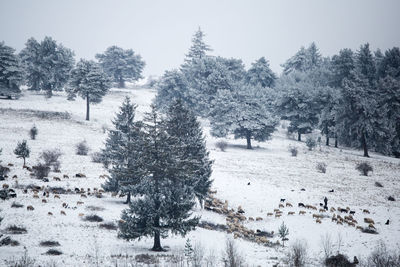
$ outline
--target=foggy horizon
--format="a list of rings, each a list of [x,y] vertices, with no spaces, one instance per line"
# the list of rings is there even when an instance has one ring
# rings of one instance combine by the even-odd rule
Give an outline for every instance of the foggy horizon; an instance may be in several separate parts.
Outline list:
[[[143,75],[162,75],[164,71],[179,67],[188,51],[194,33],[200,27],[206,35],[204,40],[214,50],[209,54],[232,58],[242,59],[247,69],[257,58],[264,57],[269,61],[273,71],[280,74],[282,69],[280,65],[297,52],[302,45],[306,47],[314,41],[323,56],[331,56],[338,53],[343,48],[359,49],[360,45],[368,42],[373,50],[379,48],[383,51],[394,46],[399,46],[400,36],[395,34],[400,22],[400,18],[397,13],[400,8],[400,1],[337,1],[333,2],[321,1],[309,1],[305,2],[285,1],[274,2],[254,1],[247,3],[239,1],[203,1],[199,3],[192,1],[117,1],[113,2],[103,1],[19,1],[1,1],[0,6],[0,40],[19,51],[23,48],[28,38],[32,37],[41,41],[45,36],[49,36],[75,52],[75,61],[81,58],[94,59],[95,53],[103,53],[110,45],[116,45],[126,49],[130,48],[141,55],[146,64]]]

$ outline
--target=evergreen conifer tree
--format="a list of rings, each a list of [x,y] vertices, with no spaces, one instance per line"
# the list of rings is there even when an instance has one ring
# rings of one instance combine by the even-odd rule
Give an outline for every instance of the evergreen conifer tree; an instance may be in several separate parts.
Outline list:
[[[186,181],[190,178],[191,173],[179,168],[181,159],[180,156],[181,147],[176,147],[169,145],[172,143],[178,144],[172,141],[170,136],[166,132],[163,121],[153,105],[151,113],[146,114],[144,121],[144,126],[143,130],[145,138],[143,158],[143,168],[146,174],[135,187],[135,191],[139,197],[134,199],[128,209],[124,210],[122,214],[122,220],[119,224],[120,231],[119,236],[126,240],[137,239],[146,236],[151,236],[155,239],[152,250],[157,251],[162,251],[161,238],[167,236],[169,232],[185,236],[188,231],[193,230],[199,221],[199,218],[192,216],[191,210],[195,204],[194,197],[195,197],[193,185],[188,185]]]
[[[259,85],[263,87],[270,87],[270,88],[274,87],[277,78],[275,74],[270,68],[269,66],[269,62],[263,57],[262,57],[253,63],[251,67],[247,72],[246,78],[246,82],[252,85]]]
[[[193,186],[195,194],[201,205],[207,194],[211,186],[212,180],[210,181],[212,161],[209,160],[209,154],[207,151],[205,141],[200,124],[193,113],[184,106],[182,100],[177,100],[171,104],[166,114],[165,125],[166,131],[170,138],[172,146],[179,148],[176,152],[180,159],[177,163],[181,165],[179,168],[187,171],[183,174],[188,178],[186,182],[188,186]]]
[[[89,120],[89,111],[90,103],[96,104],[101,102],[103,96],[107,93],[110,88],[110,83],[108,78],[98,65],[98,64],[93,61],[89,61],[82,59],[77,63],[75,68],[71,72],[71,77],[67,91],[69,100],[73,100],[77,94],[86,100],[86,120]]]
[[[27,141],[25,140],[21,141],[23,142],[19,142],[18,141],[17,146],[14,151],[14,153],[17,157],[18,158],[22,158],[24,162],[23,161],[23,166],[25,166],[26,160],[26,158],[29,158],[30,154],[30,149],[27,144]]]
[[[192,38],[192,46],[191,46],[187,55],[185,61],[190,61],[194,59],[200,59],[205,57],[207,52],[208,51],[212,51],[212,50],[209,45],[206,44],[203,39],[205,35],[201,29],[200,30],[200,26]]]
[[[23,78],[23,74],[20,62],[18,58],[14,53],[14,49],[10,47],[5,45],[4,42],[0,42],[0,90],[3,94],[5,90],[6,91],[12,93],[16,93],[16,94],[20,93],[19,85],[21,84]]]
[[[134,122],[136,106],[133,104],[127,96],[122,104],[122,105],[113,122],[115,129],[110,130],[106,141],[105,148],[102,152],[103,158],[110,172],[111,176],[102,186],[105,191],[112,192],[118,192],[120,191],[127,194],[127,203],[130,203],[131,194],[135,195],[134,187],[144,175],[144,171],[142,165],[143,134],[141,132],[141,122]]]

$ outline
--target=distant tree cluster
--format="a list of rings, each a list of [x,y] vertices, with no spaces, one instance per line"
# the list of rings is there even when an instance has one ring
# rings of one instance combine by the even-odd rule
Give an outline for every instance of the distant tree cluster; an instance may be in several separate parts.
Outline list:
[[[160,238],[167,236],[169,232],[184,235],[198,224],[199,218],[192,216],[191,211],[195,203],[195,197],[201,203],[206,196],[212,182],[210,179],[212,162],[209,158],[200,124],[192,112],[186,108],[180,100],[173,102],[167,110],[165,115],[158,113],[153,105],[151,112],[146,114],[143,121],[135,121],[135,114],[136,106],[131,103],[130,99],[126,98],[122,105],[113,122],[115,128],[110,130],[102,156],[103,160],[111,175],[103,186],[106,191],[121,192],[128,195],[127,202],[130,203],[129,208],[123,211],[121,221],[119,225],[120,231],[119,236],[127,240],[138,239],[144,236],[154,237],[154,245],[152,249],[156,251],[162,250]],[[135,197],[131,201],[131,196]]]
[[[326,145],[329,145],[329,138],[335,138],[335,147],[339,142],[346,146],[363,148],[364,156],[368,157],[370,149],[389,155],[399,156],[400,150],[400,119],[399,115],[400,91],[400,51],[397,46],[383,53],[379,50],[372,52],[367,44],[362,45],[355,53],[350,49],[343,49],[331,58],[321,56],[315,44],[313,43],[307,48],[302,48],[283,65],[284,72],[277,82],[276,91],[277,95],[276,104],[276,112],[283,119],[290,120],[289,131],[298,133],[298,139],[301,140],[301,134],[309,133],[314,129],[319,128],[326,137]]]
[[[199,28],[192,38],[192,44],[184,61],[179,70],[166,71],[156,85],[158,93],[155,100],[155,105],[163,111],[175,100],[180,99],[198,115],[210,119],[212,129],[211,133],[215,136],[222,137],[232,134],[237,138],[243,138],[247,140],[247,148],[252,148],[251,143],[252,138],[259,141],[267,140],[275,129],[278,119],[271,110],[273,93],[269,88],[274,86],[277,79],[276,75],[271,71],[268,61],[263,57],[253,63],[247,72],[241,60],[213,56],[206,54],[212,49],[204,41],[204,34]]]
[[[28,90],[45,92],[47,97],[52,97],[54,92],[63,90],[67,91],[69,100],[74,100],[77,94],[85,99],[87,104],[86,120],[89,120],[89,103],[100,103],[103,96],[107,94],[112,82],[116,82],[119,88],[124,88],[126,80],[135,81],[143,77],[141,74],[145,65],[140,55],[134,53],[132,49],[125,50],[116,46],[111,46],[102,54],[96,54],[98,62],[81,59],[75,66],[74,52],[70,49],[65,47],[50,37],[46,37],[40,42],[32,37],[26,42],[25,46],[17,56],[14,49],[0,42],[0,95],[10,97],[14,96],[17,97],[21,94],[20,86],[24,84],[28,86]]]

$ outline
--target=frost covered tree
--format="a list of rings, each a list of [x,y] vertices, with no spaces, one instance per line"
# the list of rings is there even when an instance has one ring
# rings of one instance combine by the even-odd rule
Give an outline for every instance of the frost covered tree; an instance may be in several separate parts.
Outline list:
[[[15,54],[15,50],[10,47],[5,45],[4,42],[0,42],[0,91],[3,92],[20,93],[19,87],[22,82],[23,74],[20,62],[18,58]]]
[[[38,89],[46,91],[46,97],[51,97],[54,91],[60,91],[67,83],[69,78],[69,74],[74,65],[74,53],[69,49],[58,43],[50,37],[45,37],[39,44],[36,40],[32,38],[28,40],[24,49],[20,53],[20,57],[24,65],[28,84],[33,91]]]
[[[383,126],[383,116],[378,109],[379,105],[376,87],[376,69],[374,59],[367,43],[359,48],[355,56],[355,69],[351,74],[351,78],[344,80],[341,90],[341,98],[337,113],[337,128],[340,135],[340,139],[347,145],[352,146],[361,146],[364,152],[364,157],[369,157],[368,150],[373,143],[372,137],[382,131],[384,131]]]
[[[274,72],[270,69],[269,62],[263,57],[261,57],[261,58],[254,62],[251,67],[247,72],[246,78],[246,82],[252,85],[260,85],[263,87],[270,87],[270,88],[274,87],[277,78]]]
[[[164,122],[153,105],[151,112],[145,115],[143,131],[145,138],[145,144],[143,148],[143,166],[146,174],[135,187],[135,190],[140,197],[133,199],[128,209],[122,211],[122,220],[119,224],[119,237],[129,240],[149,236],[154,238],[153,251],[162,251],[161,238],[167,237],[169,232],[185,236],[187,232],[193,230],[199,221],[199,217],[193,217],[191,211],[195,204],[195,193],[193,185],[188,185],[187,181],[192,173],[180,168],[181,164],[180,152],[181,148],[166,132]],[[171,147],[171,142],[177,145]]]
[[[309,77],[307,73],[295,71],[287,75],[283,75],[279,80],[276,87],[278,94],[275,105],[278,113],[282,118],[291,121],[287,131],[291,132],[297,132],[299,141],[301,141],[301,135],[303,134],[310,133],[318,124],[318,118],[320,111],[319,99],[318,98],[319,89]]]
[[[16,158],[22,158],[23,160],[23,166],[25,166],[26,160],[26,158],[29,158],[30,154],[30,149],[27,144],[27,141],[25,140],[21,141],[23,142],[19,142],[18,141],[17,146],[14,150],[14,154],[18,157]]]
[[[186,57],[185,61],[190,61],[194,59],[200,59],[205,57],[207,52],[212,50],[209,45],[206,44],[203,39],[205,35],[201,29],[200,30],[200,26],[192,38],[192,44]]]
[[[136,54],[132,49],[127,49],[125,50],[119,47],[115,46],[111,46],[102,54],[97,54],[96,57],[99,61],[103,69],[109,76],[113,78],[113,81],[118,83],[119,88],[125,88],[125,81],[128,79],[135,81],[142,78],[142,73],[145,63],[140,55]]]
[[[163,110],[167,109],[176,99],[180,99],[187,103],[189,102],[188,98],[188,94],[189,86],[185,76],[181,71],[177,70],[170,71],[166,71],[159,81],[156,86],[157,94],[155,100],[155,104],[159,110]]]
[[[89,120],[89,111],[90,103],[96,104],[101,102],[103,96],[105,96],[110,88],[110,84],[109,79],[96,62],[87,60],[81,59],[77,64],[75,68],[71,72],[71,76],[67,90],[69,100],[74,100],[77,94],[86,100],[86,120]]]
[[[333,86],[337,87],[338,88],[342,86],[342,83],[344,79],[349,79],[351,76],[351,74],[355,67],[354,56],[353,50],[349,49],[345,48],[345,49],[340,50],[339,54],[332,57],[332,62],[333,82]]]
[[[119,111],[113,121],[114,129],[109,130],[107,139],[102,154],[103,159],[106,164],[111,176],[102,186],[105,191],[110,192],[118,192],[120,191],[127,194],[127,203],[130,203],[131,192],[134,196],[133,188],[144,175],[144,171],[142,167],[143,139],[143,135],[141,131],[141,122],[134,121],[135,115],[136,105],[131,103],[130,98],[126,97]]]
[[[286,61],[282,66],[284,68],[283,73],[287,75],[288,74],[294,71],[298,71],[302,72],[309,71],[317,67],[318,67],[321,62],[322,59],[318,49],[314,42],[310,44],[310,45],[307,49],[303,47],[301,47],[299,51],[293,56]]]
[[[183,174],[188,177],[187,184],[194,187],[195,194],[201,206],[211,186],[212,182],[210,178],[212,170],[211,168],[212,162],[209,158],[209,154],[206,148],[205,139],[200,124],[197,120],[195,115],[188,109],[184,105],[182,101],[178,99],[172,103],[166,113],[165,124],[166,131],[172,141],[171,146],[178,147],[179,159],[180,168],[187,171]]]
[[[210,113],[211,135],[218,137],[223,137],[233,133],[235,138],[245,138],[247,142],[247,149],[252,149],[251,140],[264,141],[269,139],[274,131],[278,123],[278,118],[272,114],[270,101],[267,99],[273,92],[265,88],[258,86],[252,86],[241,83],[237,83],[232,91],[226,90],[219,90],[215,99],[212,103],[212,109]]]

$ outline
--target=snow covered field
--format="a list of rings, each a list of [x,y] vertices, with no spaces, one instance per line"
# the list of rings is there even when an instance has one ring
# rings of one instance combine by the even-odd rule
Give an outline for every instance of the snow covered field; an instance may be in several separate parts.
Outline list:
[[[277,231],[283,220],[289,229],[288,245],[298,239],[307,240],[311,266],[319,266],[322,255],[321,236],[329,234],[336,245],[338,237],[342,238],[341,252],[348,255],[351,259],[355,256],[362,258],[369,254],[381,239],[391,248],[400,248],[400,160],[371,153],[370,159],[363,158],[361,152],[348,149],[338,149],[323,146],[309,152],[304,143],[288,139],[283,128],[274,133],[272,140],[262,143],[253,142],[253,150],[245,150],[245,140],[224,139],[230,144],[224,153],[216,148],[215,143],[221,140],[210,137],[207,121],[203,121],[210,156],[214,161],[212,179],[217,198],[228,201],[229,207],[236,209],[240,204],[248,217],[263,217],[262,221],[245,221],[245,226],[254,230]],[[143,113],[150,110],[150,104],[155,92],[148,89],[112,89],[100,105],[91,105],[91,121],[85,121],[85,102],[81,98],[71,103],[62,92],[47,100],[43,95],[25,91],[19,100],[0,100],[0,148],[4,148],[0,159],[4,165],[12,163],[11,171],[4,183],[11,186],[34,184],[41,186],[57,186],[66,188],[99,188],[105,180],[98,177],[106,173],[101,164],[93,163],[90,156],[79,156],[75,154],[75,144],[85,139],[91,149],[90,153],[98,151],[102,148],[106,137],[103,128],[112,127],[111,121],[126,95],[138,105],[137,118],[142,118]],[[17,198],[0,202],[1,215],[4,219],[0,227],[1,231],[14,224],[27,228],[27,234],[11,235],[13,239],[19,241],[21,245],[16,247],[6,246],[0,247],[0,266],[6,265],[6,261],[23,255],[25,246],[29,256],[35,259],[37,263],[54,263],[58,266],[95,266],[98,261],[100,266],[114,266],[117,260],[121,266],[137,254],[158,254],[149,251],[152,245],[153,239],[128,242],[117,238],[117,231],[100,229],[97,223],[83,221],[79,214],[96,214],[104,218],[105,222],[119,222],[124,199],[105,194],[103,198],[90,197],[82,199],[79,194],[61,194],[58,200],[51,193],[47,203],[42,203],[42,196],[36,200],[30,191],[25,195],[21,189],[17,189]],[[162,240],[162,245],[169,249],[161,255],[180,255],[184,249],[186,238],[190,238],[192,244],[199,243],[205,248],[205,258],[219,266],[226,239],[230,234],[198,228],[186,237],[172,236]],[[28,171],[22,168],[22,160],[15,157],[13,151],[18,141],[27,138],[31,153],[26,165],[36,165],[40,151],[57,148],[63,151],[61,173],[50,173],[50,182],[45,183],[30,177]],[[356,212],[354,216],[360,226],[365,226],[364,217],[372,218],[379,234],[375,235],[363,233],[352,226],[337,224],[326,218],[318,225],[312,217],[314,211],[306,210],[306,215],[298,215],[298,202],[319,207],[324,197],[328,198],[328,207],[349,207]],[[281,261],[288,247],[267,247],[240,239],[236,239],[239,250],[250,266],[271,266]],[[69,112],[72,119],[40,119],[25,110]],[[202,220],[225,225],[225,216],[196,208],[195,213],[202,216]],[[40,241],[57,240],[63,253],[59,256],[44,255],[48,248],[39,246]],[[266,214],[277,208],[281,198],[293,204],[293,208],[283,207],[283,216],[279,218],[271,217]],[[355,166],[360,161],[368,161],[375,169],[368,177],[360,175]],[[35,124],[39,131],[37,140],[29,140],[28,130]],[[318,172],[315,165],[319,162],[325,162],[328,168],[325,174]],[[298,146],[299,154],[293,158],[288,151],[288,145]],[[166,266],[174,265],[166,256],[160,261]],[[13,201],[23,204],[24,208],[10,208]],[[101,207],[105,210],[89,211],[87,206]],[[66,173],[69,177],[54,182],[53,176],[61,177]],[[88,178],[75,178],[75,173],[84,173]],[[64,209],[63,202],[77,209]],[[32,205],[36,210],[26,211],[26,205]],[[361,212],[366,208],[371,212],[368,216]],[[393,196],[397,201],[387,201],[388,196]],[[269,241],[274,242],[279,239],[276,235]],[[384,187],[375,187],[376,180]],[[288,211],[295,211],[296,215],[288,215]],[[83,201],[84,205],[77,205],[77,201]],[[65,210],[66,216],[59,213]],[[390,224],[384,225],[389,218]]]

